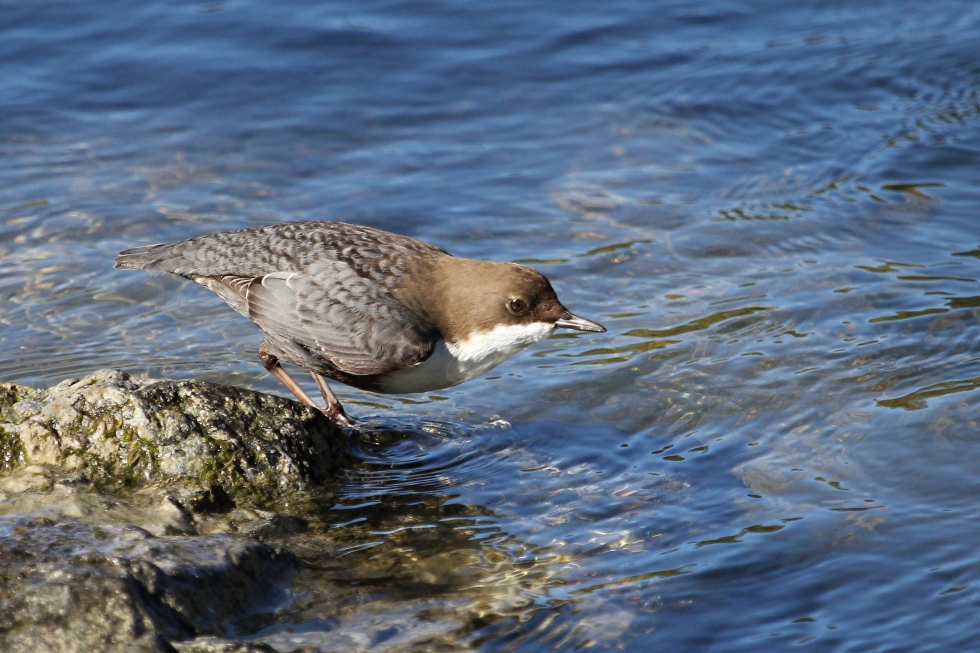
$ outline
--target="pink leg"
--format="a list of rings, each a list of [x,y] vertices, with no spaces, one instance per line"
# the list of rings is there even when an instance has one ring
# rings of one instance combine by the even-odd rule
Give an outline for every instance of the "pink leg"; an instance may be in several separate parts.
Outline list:
[[[278,358],[260,349],[259,356],[264,367],[271,373],[303,403],[318,409],[317,405],[302,388],[285,370],[280,364]],[[314,373],[314,377],[327,402],[327,409],[320,409],[325,415],[342,426],[348,427],[352,424],[337,399],[326,385],[326,383]]]
[[[326,403],[326,409],[322,412],[332,419],[345,426],[351,426],[353,421],[345,412],[339,400],[332,391],[324,378],[316,372],[310,371]]]

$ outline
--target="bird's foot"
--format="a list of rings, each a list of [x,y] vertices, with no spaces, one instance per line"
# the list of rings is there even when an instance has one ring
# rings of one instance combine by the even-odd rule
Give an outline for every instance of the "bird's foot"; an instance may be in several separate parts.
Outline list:
[[[353,419],[348,416],[340,404],[338,403],[321,410],[323,414],[343,428],[353,428],[355,423]]]

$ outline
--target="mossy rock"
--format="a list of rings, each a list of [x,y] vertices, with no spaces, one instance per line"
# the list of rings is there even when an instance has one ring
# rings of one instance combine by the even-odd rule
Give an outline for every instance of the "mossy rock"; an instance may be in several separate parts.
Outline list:
[[[152,484],[197,489],[221,498],[216,505],[229,501],[241,506],[265,508],[289,501],[296,493],[313,492],[327,482],[346,458],[347,435],[316,409],[279,397],[212,383],[138,380],[118,371],[101,371],[79,380],[66,381],[46,391],[13,384],[0,384],[0,471],[28,464],[42,464],[84,474],[99,491],[127,492]]]

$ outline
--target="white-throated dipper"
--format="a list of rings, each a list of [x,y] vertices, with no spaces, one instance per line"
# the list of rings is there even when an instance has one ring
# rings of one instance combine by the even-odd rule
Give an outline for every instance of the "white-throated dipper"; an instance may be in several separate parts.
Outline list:
[[[344,426],[352,423],[326,381],[326,377],[368,391],[395,394],[425,392],[449,387],[476,377],[559,328],[605,333],[605,327],[570,313],[559,301],[549,281],[542,274],[523,265],[455,257],[426,242],[368,227],[338,222],[289,222],[213,234],[173,243],[146,246],[122,251],[115,260],[115,268],[170,272],[191,279],[211,289],[238,312],[254,321],[266,337],[258,353],[263,365],[305,404],[317,406],[279,364],[284,359],[310,371],[326,402],[325,414]]]

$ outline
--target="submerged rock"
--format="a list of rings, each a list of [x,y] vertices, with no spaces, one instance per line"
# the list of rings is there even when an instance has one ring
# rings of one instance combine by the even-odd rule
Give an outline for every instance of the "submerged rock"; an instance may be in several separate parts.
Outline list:
[[[225,536],[178,537],[157,538],[139,527],[87,523],[79,519],[63,518],[55,520],[39,515],[21,515],[0,518],[0,649],[8,652],[67,651],[175,651],[172,642],[228,632],[248,619],[261,618],[263,607],[277,603],[298,563],[294,557],[259,541]]]
[[[280,531],[299,532],[305,528],[304,497],[316,496],[346,458],[347,436],[318,411],[289,400],[240,389],[199,382],[136,380],[121,372],[104,371],[45,390],[0,383],[0,651],[58,651],[91,653],[117,651],[253,652],[274,650],[265,644],[236,640],[234,634],[262,626],[264,615],[286,605],[285,589],[300,563],[291,553],[248,536]]]

